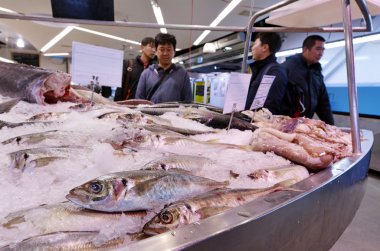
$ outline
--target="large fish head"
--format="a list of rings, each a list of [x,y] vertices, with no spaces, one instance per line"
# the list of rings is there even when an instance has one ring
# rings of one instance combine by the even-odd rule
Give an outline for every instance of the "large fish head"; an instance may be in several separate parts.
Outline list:
[[[112,212],[119,211],[118,208],[126,192],[131,186],[125,178],[113,177],[106,177],[104,178],[98,178],[90,181],[72,189],[66,197],[67,199],[76,204],[89,209],[101,211]]]
[[[167,231],[173,230],[183,225],[191,224],[191,214],[192,216],[191,208],[189,205],[182,203],[177,203],[172,205],[165,208],[148,222],[143,226],[143,232],[148,235],[154,235],[166,232]]]

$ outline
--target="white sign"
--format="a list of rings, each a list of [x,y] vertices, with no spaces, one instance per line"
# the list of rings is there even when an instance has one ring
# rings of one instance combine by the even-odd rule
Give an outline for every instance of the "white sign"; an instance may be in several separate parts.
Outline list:
[[[230,73],[227,82],[227,90],[225,95],[223,113],[225,114],[244,110],[251,76],[250,74],[242,73]]]
[[[105,86],[121,87],[124,51],[113,49],[76,42],[72,42],[72,66],[71,71],[72,77],[72,81],[77,84],[88,85],[93,78],[93,76],[97,77],[100,85]]]
[[[257,109],[263,107],[266,100],[271,86],[274,81],[275,77],[276,76],[268,75],[264,75],[262,80],[260,84],[254,99],[250,108],[250,110]]]

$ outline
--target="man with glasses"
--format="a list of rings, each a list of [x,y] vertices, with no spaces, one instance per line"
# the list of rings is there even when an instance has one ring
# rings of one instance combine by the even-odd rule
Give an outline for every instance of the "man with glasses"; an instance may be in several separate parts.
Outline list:
[[[175,54],[176,42],[176,37],[170,34],[160,33],[155,36],[155,46],[158,63],[151,65],[141,74],[136,93],[136,99],[145,99],[154,103],[158,103],[174,101],[191,102],[192,100],[192,94],[190,81],[188,73],[183,67],[173,64],[172,60]]]

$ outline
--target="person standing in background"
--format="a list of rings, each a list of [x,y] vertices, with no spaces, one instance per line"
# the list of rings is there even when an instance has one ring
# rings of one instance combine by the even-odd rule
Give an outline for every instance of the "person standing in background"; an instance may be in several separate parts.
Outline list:
[[[132,59],[123,61],[123,65],[122,88],[117,88],[115,94],[114,101],[121,101],[129,99],[134,99],[135,97],[137,87],[139,79],[144,69],[145,69],[151,64],[155,62],[155,51],[154,38],[150,37],[144,37],[141,42],[141,55],[137,56],[134,60]]]
[[[149,66],[141,75],[136,94],[136,99],[145,99],[154,103],[158,103],[174,101],[192,102],[193,97],[191,87],[190,79],[188,73],[183,67],[173,64],[172,60],[175,54],[176,43],[176,39],[174,35],[162,33],[158,33],[155,38],[156,56],[157,54],[158,63]]]
[[[247,110],[249,110],[265,75],[273,79],[272,83],[265,101],[263,107],[268,109],[271,113],[276,115],[283,114],[282,108],[282,104],[287,85],[287,77],[285,69],[275,60],[277,60],[275,53],[279,51],[282,43],[281,38],[277,33],[258,33],[254,42],[251,48],[252,53],[252,57],[254,61],[251,65],[252,76],[251,77],[245,108]]]
[[[325,49],[324,47],[325,39],[318,35],[311,35],[304,40],[302,46],[303,52],[289,57],[286,60],[282,65],[286,68],[288,75],[288,87],[286,97],[284,100],[284,106],[287,111],[287,115],[294,117],[299,117],[304,116],[308,118],[312,118],[315,112],[320,119],[330,125],[334,125],[334,120],[329,99],[322,72],[322,68],[319,62],[323,55]]]

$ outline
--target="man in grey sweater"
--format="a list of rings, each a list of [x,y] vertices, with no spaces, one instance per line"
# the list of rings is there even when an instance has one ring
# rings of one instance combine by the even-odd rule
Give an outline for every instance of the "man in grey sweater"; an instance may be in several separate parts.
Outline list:
[[[176,37],[170,34],[158,33],[155,38],[156,55],[159,63],[151,65],[142,72],[137,88],[136,95],[136,99],[144,99],[152,101],[154,103],[158,103],[174,101],[191,102],[193,98],[189,76],[185,69],[172,63],[172,59],[175,55],[176,41]]]

